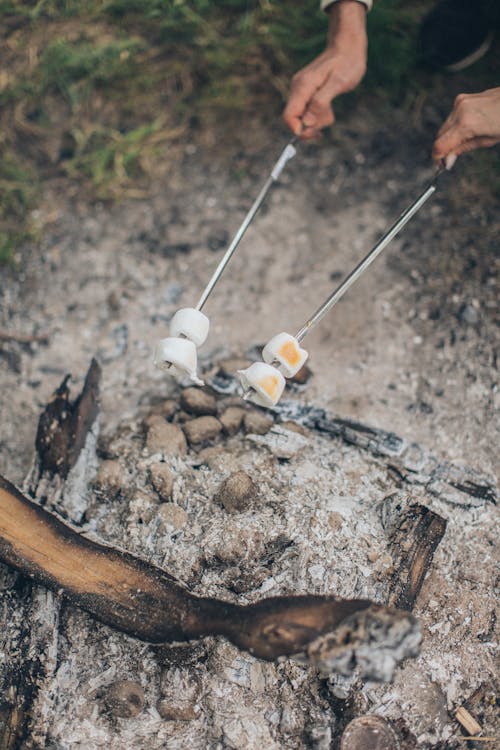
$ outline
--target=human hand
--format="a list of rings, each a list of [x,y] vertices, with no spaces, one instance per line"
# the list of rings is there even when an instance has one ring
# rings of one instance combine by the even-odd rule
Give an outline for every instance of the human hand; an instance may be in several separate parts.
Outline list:
[[[318,135],[321,129],[333,123],[335,119],[331,103],[334,98],[355,88],[363,77],[366,70],[367,48],[366,21],[366,10],[364,5],[356,0],[340,0],[332,5],[330,13],[328,44],[325,51],[293,77],[288,102],[283,113],[283,119],[292,131],[303,139],[309,139]]]
[[[491,147],[500,142],[500,87],[487,90],[477,94],[460,94],[455,100],[453,110],[438,132],[433,148],[432,157],[438,163],[445,161],[448,165],[460,154],[482,147]]]

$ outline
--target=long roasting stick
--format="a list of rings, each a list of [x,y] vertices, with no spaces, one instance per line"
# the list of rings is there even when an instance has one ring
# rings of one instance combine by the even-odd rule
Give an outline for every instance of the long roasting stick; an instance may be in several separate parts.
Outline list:
[[[396,221],[363,259],[325,301],[299,331],[295,337],[299,344],[312,329],[329,311],[366,270],[394,238],[420,209],[433,194],[436,190],[436,181],[445,168],[440,168],[436,173],[432,182],[419,196],[400,216]]]
[[[261,190],[244,219],[220,262],[200,298],[196,307],[197,310],[201,311],[205,304],[208,298],[237,248],[243,236],[263,202],[272,185],[277,181],[286,163],[295,156],[296,152],[294,144],[297,139],[293,137],[282,152]]]

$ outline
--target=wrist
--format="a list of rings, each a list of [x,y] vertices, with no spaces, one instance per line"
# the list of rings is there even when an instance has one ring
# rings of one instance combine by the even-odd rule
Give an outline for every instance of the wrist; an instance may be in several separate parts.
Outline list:
[[[327,47],[333,47],[337,48],[344,45],[367,48],[367,42],[366,19],[367,12],[365,4],[356,0],[336,0],[327,10],[329,17],[329,25],[327,41]]]

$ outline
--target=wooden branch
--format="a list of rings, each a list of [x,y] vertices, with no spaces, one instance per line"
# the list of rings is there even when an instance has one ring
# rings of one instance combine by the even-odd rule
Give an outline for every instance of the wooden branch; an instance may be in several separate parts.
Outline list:
[[[408,507],[399,517],[390,534],[390,543],[395,559],[399,558],[392,580],[388,602],[392,606],[411,611],[413,608],[433,559],[434,553],[444,535],[447,524],[446,520],[423,505],[416,504]]]
[[[447,503],[463,507],[479,507],[487,503],[497,504],[500,496],[496,478],[492,475],[469,467],[440,460],[417,443],[410,442],[392,432],[373,427],[353,420],[343,419],[331,415],[321,408],[304,405],[298,402],[283,402],[274,409],[283,421],[292,420],[309,428],[329,435],[351,445],[356,446],[385,462],[388,467],[401,480],[411,485],[415,484],[424,486],[427,493]],[[209,378],[208,381],[214,390],[218,389],[217,381]]]
[[[25,497],[5,479],[0,477],[0,559],[47,587],[63,593],[75,604],[89,612],[102,622],[132,636],[151,642],[183,641],[210,635],[223,635],[239,647],[267,660],[304,651],[309,644],[321,636],[332,632],[352,616],[369,609],[376,615],[380,611],[385,618],[401,620],[402,613],[375,605],[368,600],[343,600],[325,596],[292,596],[271,598],[245,607],[215,599],[195,597],[165,572],[127,553],[89,540]],[[414,635],[417,624],[410,615],[404,615]],[[414,637],[410,651],[414,651]]]
[[[40,418],[35,443],[40,462],[40,473],[58,474],[65,479],[75,463],[84,445],[89,431],[98,414],[99,406],[99,388],[101,368],[94,358],[87,373],[82,391],[74,402],[70,402],[68,383],[70,376],[66,376],[50,400]]]

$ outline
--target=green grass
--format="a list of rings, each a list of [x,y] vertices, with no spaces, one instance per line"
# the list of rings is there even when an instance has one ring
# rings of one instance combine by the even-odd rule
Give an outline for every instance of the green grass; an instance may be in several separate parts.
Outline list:
[[[155,162],[167,159],[169,145],[189,128],[221,127],[232,121],[236,135],[242,124],[253,118],[270,120],[278,117],[285,101],[291,76],[323,49],[326,33],[325,15],[318,10],[319,0],[173,0],[30,0],[0,0],[0,29],[3,57],[0,78],[0,160],[0,185],[3,207],[0,214],[1,259],[10,257],[17,243],[29,234],[30,212],[36,201],[35,185],[54,173],[76,182],[89,198],[112,199],[146,186]],[[352,101],[368,95],[381,104],[400,103],[427,85],[416,68],[415,37],[419,18],[432,1],[378,0],[368,18],[370,41],[368,75]]]

